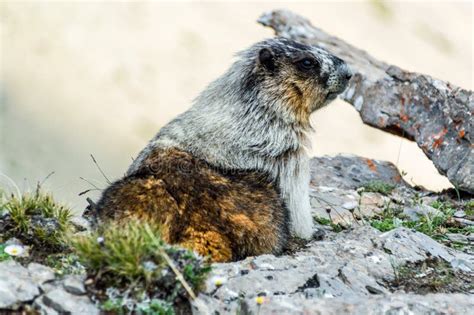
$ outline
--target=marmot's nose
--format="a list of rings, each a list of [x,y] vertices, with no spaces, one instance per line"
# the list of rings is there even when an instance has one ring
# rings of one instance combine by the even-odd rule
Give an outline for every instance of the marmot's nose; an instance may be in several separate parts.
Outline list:
[[[344,78],[348,81],[351,79],[353,74],[352,73],[350,70],[347,70],[345,74]]]
[[[348,83],[348,82],[352,77],[352,72],[346,64],[345,64],[340,68],[339,73],[340,77],[344,85]]]

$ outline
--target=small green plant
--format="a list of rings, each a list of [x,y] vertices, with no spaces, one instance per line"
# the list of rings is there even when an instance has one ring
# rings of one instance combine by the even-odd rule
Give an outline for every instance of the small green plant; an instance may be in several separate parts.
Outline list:
[[[371,192],[380,193],[384,195],[389,195],[395,188],[395,186],[391,184],[379,181],[373,181],[368,183],[363,186],[364,190],[364,192]]]
[[[81,264],[77,255],[69,252],[61,253],[50,255],[45,259],[44,264],[54,269],[55,273],[59,275],[72,274],[81,274],[85,273],[85,268]]]
[[[402,226],[405,218],[402,213],[402,209],[393,207],[390,201],[385,206],[383,212],[375,216],[370,222],[371,226],[383,232],[389,231],[395,228]]]
[[[474,200],[469,200],[471,201],[466,202],[464,212],[465,210],[466,215],[470,216],[474,216]]]
[[[7,254],[4,250],[5,250],[6,245],[2,244],[0,244],[0,262],[3,261],[10,259],[11,256]]]
[[[330,226],[333,230],[335,232],[340,232],[344,229],[340,224],[336,224],[332,222],[332,220],[323,217],[317,216],[315,218],[314,216],[314,221],[319,224],[322,225]]]
[[[153,299],[148,303],[144,304],[143,302],[137,309],[137,313],[140,313],[146,315],[174,315],[175,313],[172,305],[162,300],[157,299]]]
[[[467,244],[453,242],[445,235],[448,233],[456,233],[465,234],[474,233],[474,226],[462,226],[452,217],[456,211],[453,205],[445,202],[436,201],[430,205],[439,211],[420,216],[417,221],[411,221],[402,214],[402,209],[395,209],[387,205],[383,212],[372,219],[370,221],[371,226],[383,232],[389,231],[395,228],[403,226],[403,227],[410,228],[427,235],[441,242],[446,243],[453,247],[461,250],[465,248]]]
[[[42,256],[52,253],[62,251],[67,247],[66,242],[67,235],[72,229],[72,224],[70,223],[71,213],[68,208],[56,202],[50,194],[44,193],[38,188],[32,193],[25,193],[21,195],[8,195],[4,193],[0,193],[0,208],[3,213],[1,221],[0,238],[4,240],[14,237],[21,241],[26,245],[30,246],[33,252],[42,252]]]
[[[327,226],[331,225],[332,221],[329,219],[323,217],[317,216],[315,218],[314,216],[314,221],[319,224],[322,225],[327,225]]]
[[[139,306],[147,309],[148,314],[172,314],[164,311],[159,311],[160,307],[164,310],[166,303],[172,305],[177,301],[187,297],[195,298],[195,292],[200,290],[210,270],[210,264],[205,260],[191,251],[166,244],[161,238],[160,229],[158,225],[133,220],[124,224],[111,223],[88,236],[78,236],[72,240],[72,245],[81,263],[86,269],[89,278],[94,279],[93,287],[96,292],[100,292],[104,288],[114,288],[118,290],[113,294],[103,294],[97,297],[104,301],[103,310],[113,308],[120,304],[125,312],[131,312],[138,311]],[[143,301],[155,301],[147,304]]]
[[[107,300],[101,304],[101,309],[106,312],[110,312],[114,314],[125,314],[123,307],[123,300],[121,299],[109,299]]]

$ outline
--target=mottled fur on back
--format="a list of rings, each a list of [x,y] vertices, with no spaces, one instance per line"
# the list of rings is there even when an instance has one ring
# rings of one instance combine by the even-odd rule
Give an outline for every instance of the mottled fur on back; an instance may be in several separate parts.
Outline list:
[[[143,162],[137,170],[115,183],[104,192],[103,197],[97,206],[98,212],[102,221],[112,220],[125,222],[129,219],[136,218],[161,224],[164,241],[195,250],[203,256],[211,256],[213,261],[225,261],[241,259],[248,256],[269,253],[279,254],[283,248],[288,238],[287,213],[275,187],[264,173],[221,170],[212,167],[206,162],[178,149],[155,149]]]

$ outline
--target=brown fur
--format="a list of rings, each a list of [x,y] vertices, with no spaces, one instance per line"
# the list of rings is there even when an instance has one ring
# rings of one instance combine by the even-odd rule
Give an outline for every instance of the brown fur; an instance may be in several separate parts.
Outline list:
[[[210,256],[213,261],[221,262],[241,259],[247,256],[281,252],[288,238],[286,210],[275,187],[264,174],[253,172],[228,173],[212,168],[203,161],[195,158],[186,152],[175,149],[156,149],[142,164],[140,169],[111,185],[104,193],[97,206],[99,217],[103,220],[125,221],[129,218],[137,218],[149,221],[155,221],[163,226],[163,239],[172,244],[177,244],[194,250],[204,256]]]
[[[285,68],[282,83],[272,85],[270,89],[268,89],[281,96],[279,97],[288,101],[286,103],[299,124],[305,128],[310,128],[310,116],[316,108],[314,108],[314,104],[324,104],[325,94],[324,89],[319,87],[312,79],[305,78],[298,74],[292,65],[288,64],[283,64]]]

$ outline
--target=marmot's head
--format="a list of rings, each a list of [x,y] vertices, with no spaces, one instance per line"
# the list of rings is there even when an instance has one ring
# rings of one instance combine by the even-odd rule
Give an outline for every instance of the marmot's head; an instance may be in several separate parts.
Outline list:
[[[260,42],[239,54],[241,58],[231,69],[232,76],[239,74],[244,81],[242,85],[242,93],[248,101],[258,101],[263,106],[273,106],[280,112],[305,125],[309,124],[309,117],[312,112],[320,108],[332,100],[345,89],[352,74],[345,62],[339,58],[320,48],[299,43],[289,39],[278,37]],[[245,69],[243,74],[241,66]]]

